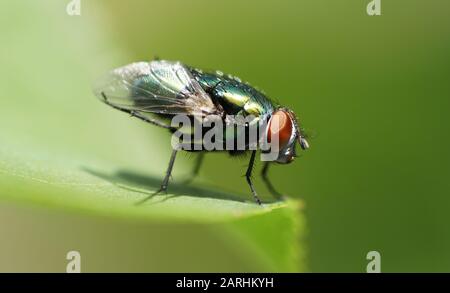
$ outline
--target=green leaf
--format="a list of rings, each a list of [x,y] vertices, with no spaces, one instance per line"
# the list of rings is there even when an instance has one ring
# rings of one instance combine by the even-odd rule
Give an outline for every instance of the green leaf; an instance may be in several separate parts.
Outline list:
[[[300,201],[266,203],[261,207],[253,202],[250,195],[237,195],[215,189],[213,184],[204,182],[200,179],[192,185],[181,184],[181,180],[171,180],[168,195],[156,195],[140,206],[133,204],[158,190],[170,153],[169,134],[106,107],[94,99],[90,87],[92,79],[110,66],[116,66],[128,58],[108,37],[107,25],[101,14],[73,17],[65,15],[65,6],[51,1],[27,2],[11,1],[8,6],[1,9],[0,19],[15,26],[2,25],[4,40],[0,57],[1,73],[4,78],[0,87],[0,109],[0,198],[6,211],[12,206],[14,211],[10,216],[10,221],[24,222],[22,206],[34,206],[32,214],[40,210],[54,211],[59,215],[35,215],[36,219],[45,219],[46,239],[58,238],[55,221],[71,230],[96,229],[93,243],[87,245],[69,238],[46,243],[54,248],[48,255],[75,243],[85,247],[85,251],[91,251],[91,264],[87,270],[129,270],[174,271],[179,270],[206,271],[210,270],[293,271],[304,270],[304,250],[300,243],[304,228]],[[110,261],[107,266],[100,261],[101,255],[107,253],[101,244],[104,237],[111,237],[116,244],[129,230],[141,225],[148,227],[149,235],[131,237],[124,245],[127,252],[140,241],[149,241],[155,246],[151,252],[139,247],[142,257],[163,257],[167,266],[159,264],[124,264],[123,260]],[[196,253],[188,263],[172,257],[172,242],[191,244],[206,254]],[[29,271],[31,261],[39,262],[42,256],[36,252],[24,253],[13,249],[12,254],[23,260],[23,265],[2,264],[0,269],[7,271],[10,265],[16,270]],[[55,261],[32,269],[38,271],[64,269]],[[71,215],[86,217],[92,224],[69,224]],[[109,228],[120,226],[114,235],[94,223],[103,218]],[[32,243],[40,240],[42,235],[30,230],[25,242]],[[161,227],[173,227],[174,235],[159,238]],[[83,3],[83,11],[103,11],[95,4]],[[189,174],[182,157],[175,168]],[[11,231],[7,239],[12,247],[17,240]],[[199,229],[205,229],[202,237],[197,236]],[[213,261],[211,255],[224,254]],[[183,178],[177,171],[174,178]]]
[[[199,222],[218,222],[243,218],[255,215],[263,215],[277,209],[286,208],[292,204],[286,202],[270,203],[259,206],[252,201],[250,195],[248,201],[244,201],[241,197],[209,188],[197,187],[171,182],[169,194],[159,194],[152,197],[141,205],[135,205],[142,199],[152,195],[159,188],[160,178],[130,171],[113,171],[101,164],[78,161],[74,162],[70,159],[61,158],[56,162],[51,162],[50,158],[37,153],[32,157],[27,157],[24,152],[16,152],[14,148],[4,149],[4,145],[0,152],[0,190],[3,197],[11,200],[29,202],[53,207],[83,211],[106,216],[113,216],[149,220],[154,219],[175,220]]]

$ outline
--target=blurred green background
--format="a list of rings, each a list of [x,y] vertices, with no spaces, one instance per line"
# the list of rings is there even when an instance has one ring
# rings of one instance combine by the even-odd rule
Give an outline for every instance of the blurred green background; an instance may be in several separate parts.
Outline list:
[[[67,0],[10,0],[1,2],[0,17],[0,134],[1,152],[0,195],[8,198],[1,203],[1,271],[58,270],[57,262],[43,257],[58,258],[51,252],[59,249],[61,254],[72,244],[92,253],[89,270],[134,271],[272,271],[365,272],[367,251],[375,250],[381,253],[382,272],[450,271],[450,179],[450,140],[448,135],[450,96],[450,3],[444,0],[420,1],[416,0],[382,1],[382,16],[366,15],[368,0],[328,1],[317,0],[275,1],[157,1],[81,0],[81,16],[67,16],[66,11]],[[25,204],[31,199],[50,192],[36,183],[29,183],[30,174],[53,174],[71,165],[95,173],[100,170],[139,170],[139,174],[162,175],[170,153],[169,136],[163,131],[150,127],[111,110],[95,100],[90,91],[92,81],[107,70],[135,61],[149,60],[155,57],[183,62],[203,69],[219,69],[248,81],[296,112],[304,126],[318,133],[310,142],[311,148],[292,164],[271,169],[272,182],[286,194],[303,200],[305,217],[279,209],[265,215],[230,223],[184,223],[184,201],[170,211],[170,218],[183,209],[176,224],[159,221],[135,222],[41,208]],[[239,176],[245,171],[245,161],[233,160],[222,154],[208,155],[196,186],[204,185],[243,197],[250,196],[245,180]],[[181,155],[174,176],[175,181],[189,172],[192,158]],[[286,238],[270,237],[271,231],[288,231],[296,221],[301,221],[301,237],[293,232]],[[224,204],[223,210],[241,209],[244,214],[254,207]],[[271,198],[259,178],[255,183],[263,198]],[[297,247],[295,255],[286,252],[284,240]],[[87,171],[76,179],[91,180]],[[101,257],[91,247],[107,251]],[[249,234],[252,241],[236,241]],[[219,202],[213,210],[221,214]],[[29,157],[39,164],[27,164]],[[57,247],[48,250],[49,242]]]

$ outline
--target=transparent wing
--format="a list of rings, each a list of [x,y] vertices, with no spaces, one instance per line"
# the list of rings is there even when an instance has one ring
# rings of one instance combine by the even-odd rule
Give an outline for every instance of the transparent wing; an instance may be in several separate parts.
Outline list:
[[[184,114],[204,116],[211,114],[218,114],[217,110],[210,97],[193,77],[186,67],[179,62],[159,61],[153,61],[151,62],[143,62],[133,63],[116,69],[111,72],[99,82],[94,89],[94,93],[103,101],[110,105],[124,110],[148,113],[173,114]]]

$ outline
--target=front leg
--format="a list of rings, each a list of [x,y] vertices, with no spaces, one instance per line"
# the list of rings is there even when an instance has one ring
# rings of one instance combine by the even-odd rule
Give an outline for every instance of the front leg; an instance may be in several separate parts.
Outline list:
[[[282,194],[277,191],[272,184],[268,177],[269,162],[265,162],[261,173],[262,178],[267,187],[269,191],[277,200],[281,200],[283,196],[282,195]]]
[[[189,178],[184,181],[184,185],[185,183],[186,185],[191,183],[199,173],[201,165],[202,165],[204,156],[204,152],[199,152],[201,153],[197,154],[196,162],[194,168],[192,172],[192,174]]]
[[[254,188],[251,177],[255,159],[256,151],[257,150],[253,150],[251,156],[247,170],[245,175],[247,182],[251,188],[252,194],[256,202],[260,205],[261,205],[261,201],[258,196],[255,189]]]

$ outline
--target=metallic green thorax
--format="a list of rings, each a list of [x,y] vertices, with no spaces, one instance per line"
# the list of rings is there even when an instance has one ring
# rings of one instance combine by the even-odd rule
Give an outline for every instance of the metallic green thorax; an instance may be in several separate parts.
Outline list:
[[[228,75],[224,75],[220,72],[210,73],[205,73],[197,69],[189,68],[194,77],[215,102],[221,105],[227,115],[252,115],[258,117],[269,115],[273,112],[275,107],[269,99],[263,94],[248,84],[241,82],[238,78]]]
[[[275,107],[271,101],[262,93],[251,86],[242,82],[239,78],[228,75],[225,75],[221,72],[217,71],[213,73],[209,72],[204,72],[198,69],[188,68],[194,77],[199,83],[202,88],[209,94],[214,103],[220,105],[226,115],[237,115],[247,116],[251,115],[255,117],[250,124],[257,124],[259,120],[269,118],[273,112]],[[233,140],[243,134],[241,129],[229,134],[226,130],[225,137],[226,140]]]

